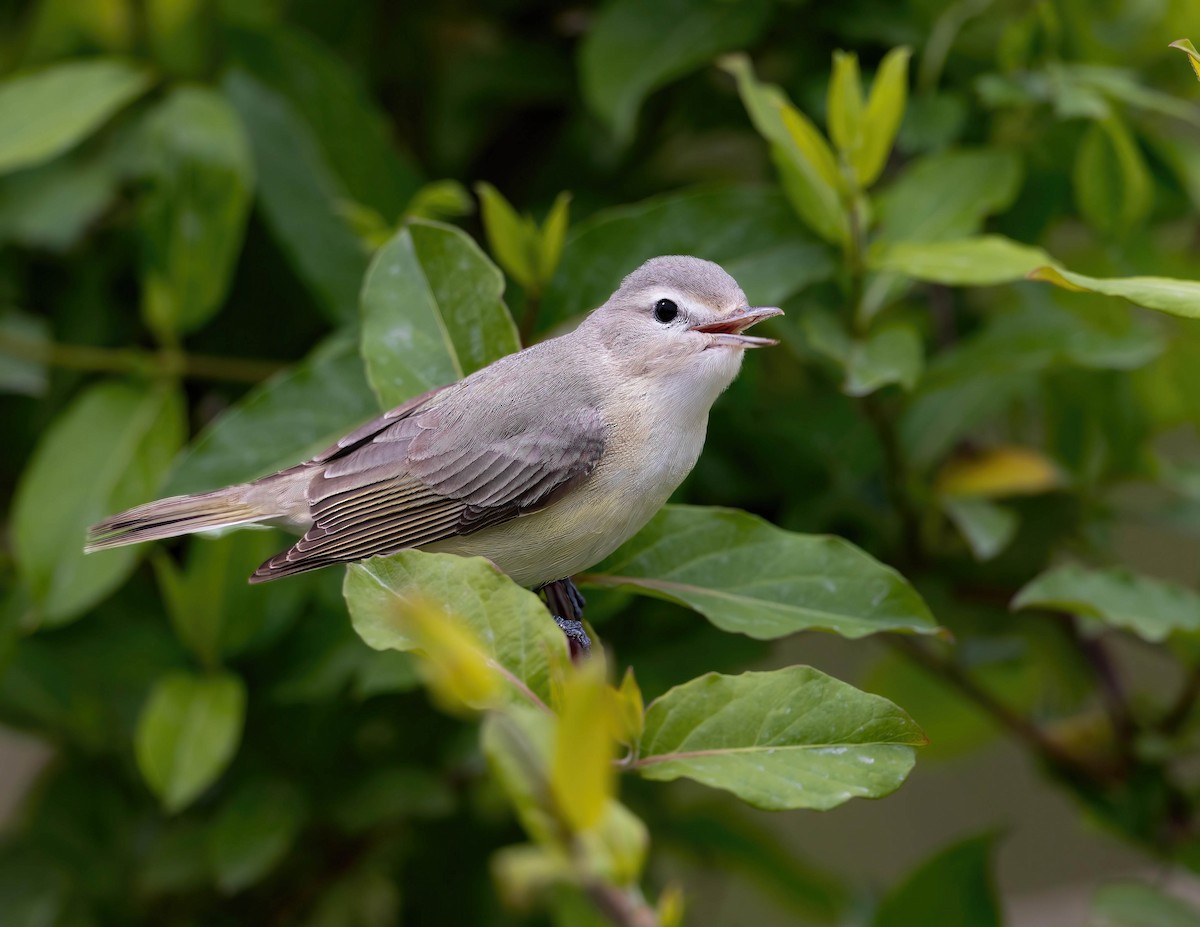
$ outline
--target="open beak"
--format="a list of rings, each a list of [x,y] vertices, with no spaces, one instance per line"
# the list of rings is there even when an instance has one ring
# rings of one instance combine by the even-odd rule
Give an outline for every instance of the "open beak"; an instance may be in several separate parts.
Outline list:
[[[742,333],[754,324],[768,318],[783,315],[782,310],[776,307],[747,307],[718,320],[694,326],[691,330],[712,335],[710,346],[723,345],[742,348],[770,346],[778,344],[777,340],[746,335]]]

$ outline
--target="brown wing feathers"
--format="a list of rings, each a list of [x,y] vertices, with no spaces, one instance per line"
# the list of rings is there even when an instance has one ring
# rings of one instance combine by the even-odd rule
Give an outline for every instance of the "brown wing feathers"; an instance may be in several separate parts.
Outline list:
[[[567,422],[555,423],[554,430],[536,426],[512,404],[496,416],[482,416],[483,427],[468,425],[455,411],[431,402],[435,393],[393,411],[352,434],[306,465],[314,470],[308,494],[314,525],[293,547],[264,563],[250,580],[256,582],[423,545],[488,527],[544,506],[593,470],[604,448],[607,428],[597,408],[583,408]]]

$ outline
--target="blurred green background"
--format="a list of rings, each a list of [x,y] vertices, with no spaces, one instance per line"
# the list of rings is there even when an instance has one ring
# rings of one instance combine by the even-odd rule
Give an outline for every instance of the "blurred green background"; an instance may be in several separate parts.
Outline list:
[[[45,0],[0,4],[0,478],[6,500],[0,574],[0,787],[8,789],[0,848],[0,921],[6,926],[540,924],[549,916],[501,907],[488,870],[491,853],[520,836],[479,755],[474,728],[433,711],[407,660],[367,650],[347,622],[338,569],[263,588],[242,582],[285,538],[260,532],[82,559],[82,528],[103,515],[165,493],[204,490],[293,463],[376,412],[356,349],[360,286],[374,250],[408,221],[446,221],[468,231],[508,273],[505,299],[526,339],[544,337],[604,299],[624,274],[655,253],[692,253],[722,262],[756,302],[782,304],[781,348],[756,353],[713,413],[706,452],[677,500],[745,508],[793,531],[841,534],[900,571],[922,592],[953,644],[800,635],[774,645],[719,631],[677,605],[592,589],[589,617],[619,665],[633,665],[648,698],[699,673],[809,663],[902,705],[930,735],[909,783],[891,797],[825,812],[763,813],[695,785],[627,783],[622,796],[651,829],[650,887],[682,883],[696,924],[997,924],[999,890],[1011,924],[1199,924],[1200,916],[1157,895],[1092,895],[1102,876],[1137,876],[1186,895],[1200,858],[1194,700],[1200,687],[1200,326],[1094,293],[1067,292],[976,261],[954,280],[876,265],[815,227],[790,165],[754,128],[724,55],[738,51],[823,129],[834,51],[856,52],[866,86],[889,50],[909,47],[908,99],[894,149],[855,207],[863,242],[881,246],[1004,234],[1093,277],[1200,277],[1200,86],[1170,41],[1200,34],[1200,0],[842,0],[700,0],[417,4],[296,0]],[[150,691],[173,673],[222,669],[243,683],[226,708],[245,723],[212,736],[199,780],[174,797],[149,789],[137,734]],[[950,843],[963,840],[934,884],[961,887],[950,916],[908,901],[939,894],[906,875]],[[1067,560],[1090,570],[1068,592],[1009,607],[1029,581]],[[528,256],[550,211],[568,223],[560,260]],[[536,223],[479,210],[483,182]]]

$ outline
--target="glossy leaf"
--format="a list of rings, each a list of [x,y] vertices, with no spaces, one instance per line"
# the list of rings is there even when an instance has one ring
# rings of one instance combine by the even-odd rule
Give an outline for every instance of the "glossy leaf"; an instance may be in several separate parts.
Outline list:
[[[359,291],[369,258],[338,206],[346,194],[328,164],[311,129],[284,97],[236,68],[226,76],[221,87],[238,112],[250,138],[258,184],[258,202],[270,231],[288,258],[297,276],[303,281],[329,319],[339,324],[355,319]]]
[[[464,558],[453,555],[403,551],[387,558],[375,558],[348,568],[344,590],[354,627],[365,642],[375,649],[411,650],[416,643],[398,629],[393,618],[397,608],[404,608],[416,600],[459,617],[505,680],[510,696],[550,703],[551,675],[565,657],[565,640],[536,596],[518,586],[482,558]]]
[[[378,405],[365,378],[355,340],[345,333],[329,337],[302,362],[257,386],[210,424],[176,463],[164,494],[200,492],[262,476],[301,462],[318,453],[377,413]]]
[[[849,233],[848,219],[840,201],[841,178],[832,151],[812,122],[789,102],[785,94],[777,86],[759,83],[748,60],[743,54],[724,58],[721,65],[735,78],[742,101],[756,129],[770,144],[773,161],[780,172],[782,185],[797,215],[820,236],[831,243],[842,244]]]
[[[20,572],[45,625],[56,625],[71,621],[122,584],[146,548],[127,547],[85,555],[82,548],[87,527],[106,516],[154,497],[182,441],[185,426],[182,396],[167,386],[146,387],[110,381],[97,384],[77,397],[47,431],[29,461],[15,495],[12,519],[14,549]]]
[[[1084,135],[1077,153],[1073,173],[1073,183],[1076,202],[1085,219],[1098,230],[1113,235],[1125,236],[1141,225],[1152,205],[1153,185],[1149,170],[1129,130],[1121,120],[1111,116],[1093,124]]]
[[[797,666],[771,672],[727,676],[711,673],[672,689],[648,706],[645,731],[632,767],[645,778],[669,781],[683,776],[731,792],[756,807],[772,810],[803,808],[826,810],[855,797],[879,797],[898,789],[914,763],[914,748],[927,742],[920,730],[902,710],[886,700],[863,692],[808,667]]]
[[[873,247],[868,253],[868,265],[872,270],[898,272],[920,280],[952,286],[987,286],[1024,279],[1031,271],[1053,261],[1041,248],[1024,245],[1001,236],[992,235],[944,241],[918,242],[902,241]]]
[[[871,186],[878,178],[886,164],[906,109],[907,97],[907,73],[911,51],[904,46],[890,50],[884,57],[876,73],[867,101],[863,121],[863,140],[856,154],[851,160],[863,189]]]
[[[1146,308],[1156,309],[1185,318],[1200,318],[1200,282],[1156,277],[1096,278],[1075,273],[1059,267],[1045,266],[1036,269],[1030,274],[1031,278],[1051,283],[1064,289],[1082,292],[1092,292],[1121,297]]]
[[[502,298],[504,277],[467,234],[451,226],[415,221],[401,229],[375,256],[363,285],[362,300],[363,323],[361,348],[370,381],[383,406],[387,408],[432,388],[450,383],[520,348],[516,328]]]
[[[579,51],[580,77],[584,98],[591,110],[605,122],[623,144],[631,138],[642,101],[651,92],[709,62],[716,54],[749,45],[764,26],[772,6],[765,0],[744,0],[735,4],[716,0],[668,0],[648,6],[635,0],[607,0],[588,30]]]
[[[994,558],[1006,548],[1015,536],[1019,525],[1019,518],[1014,511],[983,498],[973,497],[949,497],[942,500],[942,508],[967,542],[977,560],[986,561]]]
[[[963,927],[1001,927],[1003,921],[997,892],[991,872],[995,836],[988,834],[968,839],[937,853],[888,894],[876,912],[872,927],[924,927],[931,924],[954,924]]]
[[[253,183],[253,164],[248,142],[236,112],[219,93],[205,88],[184,86],[176,89],[147,117],[143,138],[149,163],[149,187],[141,202],[143,312],[149,325],[168,339],[201,327],[221,306],[241,248]]]
[[[239,788],[225,800],[208,834],[208,858],[219,889],[227,895],[235,894],[259,882],[276,868],[291,848],[305,822],[307,810],[304,796],[287,780],[252,780]]]
[[[937,627],[919,594],[897,573],[840,538],[797,534],[785,531],[749,514],[735,510],[685,506],[667,506],[637,535],[581,579],[595,585],[622,587],[693,608],[720,628],[762,639],[773,639],[807,629],[823,629],[854,638],[881,631],[933,632]]]
[[[1200,927],[1200,911],[1195,906],[1153,885],[1134,882],[1113,882],[1101,886],[1093,897],[1086,927]]]
[[[244,721],[246,693],[241,680],[232,674],[198,675],[174,673],[160,679],[150,694],[139,719],[135,745],[138,765],[146,782],[157,795],[168,812],[176,812],[188,806],[220,776],[236,753]]]
[[[42,70],[11,77],[0,83],[0,125],[7,127],[0,138],[0,174],[32,166],[64,152],[97,130],[117,112],[148,89],[151,83],[150,75],[143,69],[118,59],[94,58],[89,60],[67,61]]]
[[[571,230],[557,273],[545,294],[542,315],[550,321],[560,321],[587,312],[605,302],[625,275],[650,258],[665,254],[689,254],[719,262],[739,282],[752,305],[776,305],[809,284],[832,277],[835,265],[828,248],[816,242],[797,220],[783,197],[769,189],[746,187],[699,188],[597,213]]]
[[[1108,625],[1130,631],[1148,641],[1163,641],[1174,633],[1200,630],[1200,594],[1174,583],[1139,574],[1123,568],[1087,568],[1076,565],[1063,565],[1044,572],[1021,589],[1012,601],[1014,609],[1039,608],[1067,611],[1083,617],[1096,619]]]
[[[907,390],[913,390],[920,376],[923,363],[923,349],[920,337],[912,326],[896,324],[879,327],[862,340],[857,340],[850,344],[846,360],[846,377],[843,389],[850,396],[865,396],[889,384],[898,384]]]

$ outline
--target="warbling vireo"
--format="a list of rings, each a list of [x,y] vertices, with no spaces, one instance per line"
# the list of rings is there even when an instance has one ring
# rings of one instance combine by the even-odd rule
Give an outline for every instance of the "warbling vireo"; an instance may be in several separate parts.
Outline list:
[[[744,349],[776,343],[742,333],[759,320],[782,314],[778,308],[751,308],[735,280],[713,262],[685,256],[653,258],[625,278],[618,290],[573,331],[507,356],[461,380],[412,399],[353,432],[311,460],[261,479],[206,493],[169,498],[139,506],[97,524],[89,533],[87,551],[238,525],[273,524],[304,533],[292,547],[263,563],[249,579],[254,583],[410,548],[486,557],[521,585],[537,588],[567,578],[604,558],[648,522],[692,469],[702,449],[710,406],[739,372]]]

